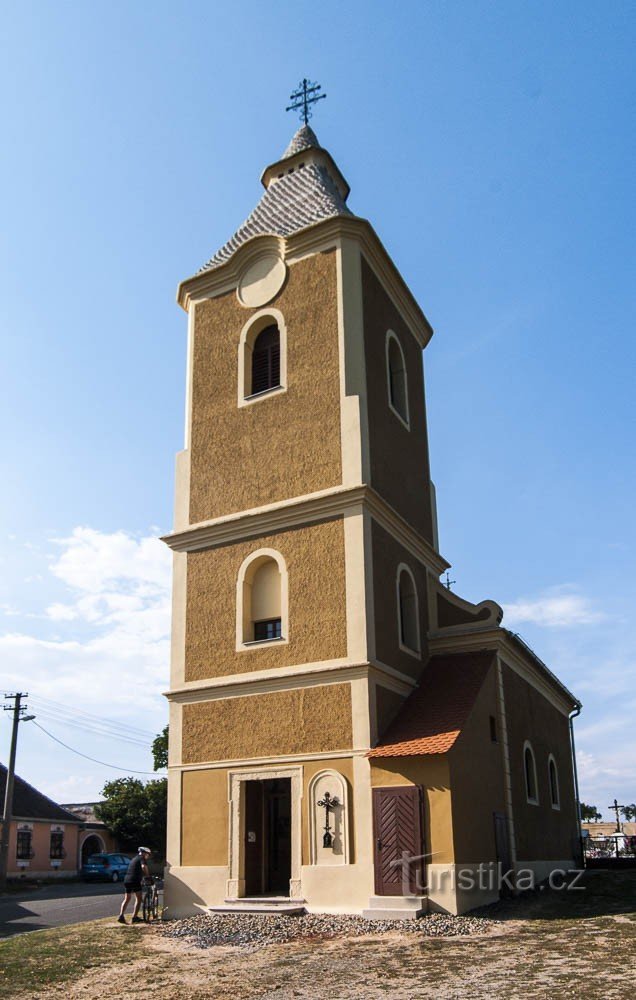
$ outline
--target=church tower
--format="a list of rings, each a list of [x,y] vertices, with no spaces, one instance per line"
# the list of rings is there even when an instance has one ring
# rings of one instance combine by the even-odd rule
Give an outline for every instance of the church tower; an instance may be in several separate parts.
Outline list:
[[[260,906],[411,915],[436,906],[453,912],[497,896],[497,890],[463,897],[455,887],[430,885],[433,869],[452,874],[462,861],[515,862],[520,845],[513,811],[526,779],[523,751],[506,712],[507,696],[517,700],[514,723],[536,756],[539,739],[531,733],[532,707],[505,685],[528,684],[557,720],[550,752],[560,776],[560,825],[548,817],[557,857],[570,857],[575,823],[567,716],[576,703],[554,676],[500,626],[501,609],[489,600],[475,606],[444,589],[439,578],[449,565],[438,551],[434,492],[429,469],[422,353],[433,331],[370,224],[348,208],[349,185],[334,160],[305,121],[280,158],[262,172],[262,200],[232,237],[177,293],[189,319],[185,449],[178,455],[174,531],[164,539],[174,552],[168,840],[166,898],[173,915],[207,907]],[[477,818],[469,770],[477,762],[483,805]],[[505,657],[524,663],[507,680]],[[406,873],[401,857],[415,858]]]

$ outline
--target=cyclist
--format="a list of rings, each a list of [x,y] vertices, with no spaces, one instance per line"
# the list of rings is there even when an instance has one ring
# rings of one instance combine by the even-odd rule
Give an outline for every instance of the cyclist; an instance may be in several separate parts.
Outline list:
[[[125,913],[134,892],[135,898],[134,910],[131,923],[144,923],[138,915],[142,899],[142,877],[149,877],[147,862],[152,852],[148,847],[139,846],[137,855],[129,864],[124,880],[125,895],[120,910],[118,922],[125,924]]]

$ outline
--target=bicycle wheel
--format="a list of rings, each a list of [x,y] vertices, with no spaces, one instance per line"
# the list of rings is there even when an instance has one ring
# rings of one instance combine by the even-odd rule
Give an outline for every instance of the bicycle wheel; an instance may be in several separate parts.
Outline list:
[[[142,914],[144,922],[149,922],[151,917],[151,901],[149,897],[149,893],[145,892],[143,897],[142,910]]]
[[[155,890],[152,897],[152,916],[153,920],[158,920],[158,892]]]

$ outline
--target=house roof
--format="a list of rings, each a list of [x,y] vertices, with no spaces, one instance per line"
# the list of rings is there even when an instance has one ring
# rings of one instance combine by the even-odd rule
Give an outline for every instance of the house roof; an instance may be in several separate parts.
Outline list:
[[[201,268],[199,273],[221,266],[248,240],[259,235],[289,236],[328,218],[353,215],[346,204],[347,188],[343,194],[338,182],[342,180],[342,176],[328,152],[321,147],[316,135],[309,126],[303,125],[295,134],[279,161],[281,175],[270,182],[256,207],[228,241]],[[283,162],[308,149],[320,151],[319,162],[307,162],[294,167],[293,172],[286,172],[288,166]],[[277,163],[266,169],[267,175]]]
[[[79,818],[63,808],[25,781],[16,775],[14,781],[12,816],[20,819],[47,820],[76,823],[81,822]],[[0,763],[0,801],[4,802],[7,774],[7,768]]]
[[[493,651],[458,653],[433,656],[423,671],[419,686],[407,699],[377,746],[368,752],[367,757],[390,757],[446,753],[453,747],[469,716],[494,657]]]

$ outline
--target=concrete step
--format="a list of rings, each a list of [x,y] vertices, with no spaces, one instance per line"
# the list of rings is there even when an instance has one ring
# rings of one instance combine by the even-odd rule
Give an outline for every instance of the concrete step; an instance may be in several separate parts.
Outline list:
[[[365,919],[374,920],[398,920],[415,919],[423,915],[427,910],[427,897],[411,896],[383,896],[381,897],[371,897],[368,908],[362,911],[362,915]]]
[[[305,914],[304,900],[292,900],[281,898],[241,898],[239,899],[226,899],[224,904],[208,907],[208,912],[213,913],[235,914],[240,913],[295,916]]]

